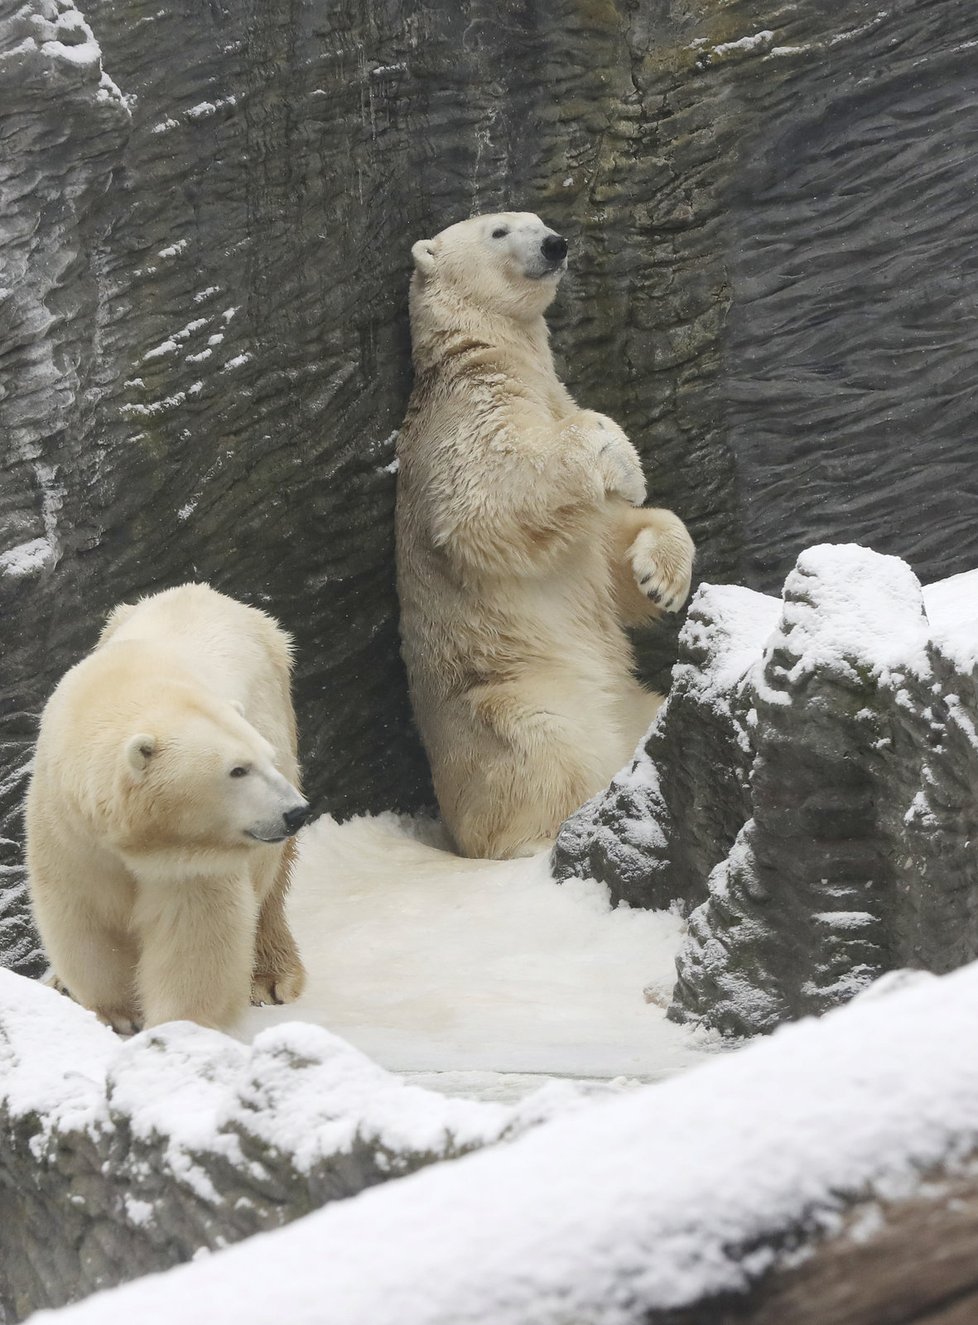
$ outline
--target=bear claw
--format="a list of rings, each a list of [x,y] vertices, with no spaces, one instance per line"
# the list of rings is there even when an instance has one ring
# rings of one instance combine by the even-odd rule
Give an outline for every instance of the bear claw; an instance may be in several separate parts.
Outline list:
[[[267,974],[255,975],[252,981],[251,1000],[252,1006],[280,1005],[295,1001],[302,993],[305,983],[305,972],[300,966],[297,970],[277,975]]]
[[[630,550],[631,564],[637,586],[648,599],[665,612],[676,612],[685,601],[689,592],[692,563],[692,544],[687,551],[682,541],[648,528],[640,532]]]

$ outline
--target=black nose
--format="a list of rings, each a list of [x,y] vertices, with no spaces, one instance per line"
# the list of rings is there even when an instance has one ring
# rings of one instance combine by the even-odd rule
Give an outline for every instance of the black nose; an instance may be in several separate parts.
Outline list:
[[[309,817],[311,806],[307,802],[283,814],[283,819],[288,835],[294,834],[302,827]]]
[[[542,241],[541,250],[548,261],[555,262],[562,260],[567,255],[568,247],[566,239],[556,234],[550,234]]]

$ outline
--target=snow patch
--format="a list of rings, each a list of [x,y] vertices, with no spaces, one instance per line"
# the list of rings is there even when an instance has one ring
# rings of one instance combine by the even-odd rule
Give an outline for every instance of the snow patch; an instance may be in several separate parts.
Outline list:
[[[157,416],[178,407],[186,401],[186,392],[179,392],[147,405],[132,403],[120,405],[120,413],[123,417],[132,418],[149,418]]]
[[[712,48],[713,54],[721,58],[731,54],[749,54],[759,50],[769,49],[773,41],[774,33],[769,30],[763,30],[752,36],[746,36],[732,42],[720,43]]]
[[[931,627],[933,641],[939,650],[953,662],[958,670],[970,672],[978,665],[978,569],[944,579],[923,589],[924,604]]]
[[[683,923],[674,913],[611,908],[607,888],[592,880],[570,879],[558,885],[550,876],[547,853],[520,860],[494,862],[461,859],[449,851],[430,822],[385,815],[338,824],[326,816],[302,832],[288,912],[310,975],[307,990],[295,1005],[250,1009],[239,1028],[244,1037],[276,1022],[299,1018],[326,1025],[391,1070],[532,1073],[594,1078],[664,1076],[700,1059],[716,1041],[666,1020],[662,1011],[645,1003],[642,990],[653,980],[675,981],[674,958]]]
[[[777,628],[782,606],[778,599],[740,586],[704,584],[695,592],[680,638],[682,650],[709,664],[699,668],[683,664],[677,670],[700,695],[727,696],[749,677],[754,667],[758,665],[765,646]]]
[[[179,348],[176,340],[172,338],[168,339],[147,351],[143,356],[142,360],[143,362],[166,356],[174,352]]]
[[[920,585],[908,564],[895,557],[882,555],[857,545],[822,544],[803,552],[785,582],[781,621],[766,650],[768,673],[781,674],[793,689],[806,677],[825,669],[869,676],[899,693],[900,682],[908,673],[925,680],[932,672],[928,652],[929,629]],[[791,702],[790,690],[768,686],[759,673],[756,679],[757,694],[769,704]]]
[[[0,575],[16,579],[32,574],[46,566],[53,563],[56,558],[55,550],[47,538],[37,538],[18,545],[0,554]]]

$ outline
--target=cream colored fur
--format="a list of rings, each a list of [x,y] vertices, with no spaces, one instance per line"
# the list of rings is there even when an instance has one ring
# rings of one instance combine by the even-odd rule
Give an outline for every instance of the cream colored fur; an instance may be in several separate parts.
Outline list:
[[[641,506],[647,493],[639,456],[611,418],[578,407],[556,375],[544,316],[565,264],[546,261],[541,244],[552,232],[530,213],[471,218],[415,245],[410,301],[415,385],[398,445],[397,551],[402,640],[414,712],[430,761],[440,810],[460,852],[470,856],[508,857],[532,850],[553,837],[562,819],[600,789],[627,760],[661,700],[637,684],[625,626],[642,625],[683,604],[689,589],[694,547],[682,522],[671,511]]]
[[[55,978],[78,1000],[120,1030],[184,1018],[220,1028],[229,1025],[252,997],[280,1002],[298,997],[305,975],[283,911],[292,855],[292,840],[266,841],[288,831],[282,814],[300,809],[295,724],[290,695],[290,639],[271,618],[201,585],[185,585],[113,611],[93,652],[66,674],[44,708],[26,809],[27,859],[33,911]]]

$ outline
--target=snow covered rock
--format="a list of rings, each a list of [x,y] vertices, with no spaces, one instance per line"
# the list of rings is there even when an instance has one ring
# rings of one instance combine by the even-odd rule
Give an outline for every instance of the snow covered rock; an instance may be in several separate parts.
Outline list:
[[[928,1218],[940,1217],[959,1178],[975,1212],[974,1156],[978,1150],[978,1055],[978,968],[973,967],[795,1025],[681,1076],[550,1121],[508,1145],[483,1150],[332,1205],[286,1227],[177,1269],[94,1297],[45,1320],[65,1325],[208,1325],[216,1318],[251,1325],[467,1325],[699,1325],[724,1319],[778,1325],[939,1321],[972,1320],[977,1291],[973,1236],[955,1245],[927,1235]],[[818,1256],[828,1244],[850,1252],[886,1248],[890,1223],[910,1206],[902,1243],[856,1284]],[[751,1310],[801,1263],[802,1271],[822,1263],[826,1273],[808,1287],[808,1312]],[[843,1307],[875,1287],[887,1289],[888,1310],[858,1313]],[[933,1316],[921,1311],[930,1291],[937,1306]]]
[[[595,878],[608,885],[613,902],[624,901],[631,906],[663,908],[677,902],[687,911],[705,897],[708,872],[725,856],[749,811],[749,775],[753,752],[750,725],[753,719],[752,671],[777,620],[778,603],[769,597],[737,586],[702,585],[693,598],[679,641],[679,654],[668,698],[633,762],[609,786],[563,825],[554,849],[553,867],[557,877]]]
[[[978,956],[978,859],[972,845],[978,839],[977,634],[973,600],[978,594],[978,573],[959,578],[954,594],[936,585],[936,629],[925,613],[926,596],[905,563],[851,547],[825,546],[805,552],[785,584],[782,617],[755,675],[755,751],[751,774],[751,813],[730,853],[709,876],[709,899],[691,915],[688,938],[680,951],[673,1013],[737,1034],[769,1029],[782,1019],[818,1012],[847,999],[885,971],[910,965],[944,973]]]
[[[824,545],[804,552],[786,582],[782,602],[712,585],[699,591],[680,641],[681,653],[673,691],[634,764],[563,829],[553,858],[560,875],[594,873],[628,902],[692,909],[670,1015],[739,1035],[768,1030],[786,1018],[820,1012],[851,997],[884,971],[909,965],[945,972],[978,956],[978,859],[972,845],[978,838],[978,682],[978,571],[923,589],[905,562],[850,545]]]
[[[124,1042],[76,1004],[37,982],[0,970],[0,1318],[10,1323],[43,1306],[52,1306],[273,1228],[334,1200],[520,1132],[581,1099],[572,1089],[545,1088],[515,1107],[450,1098],[400,1082],[343,1041],[319,1028],[294,1022],[262,1032],[251,1047],[188,1023],[173,1023]]]

